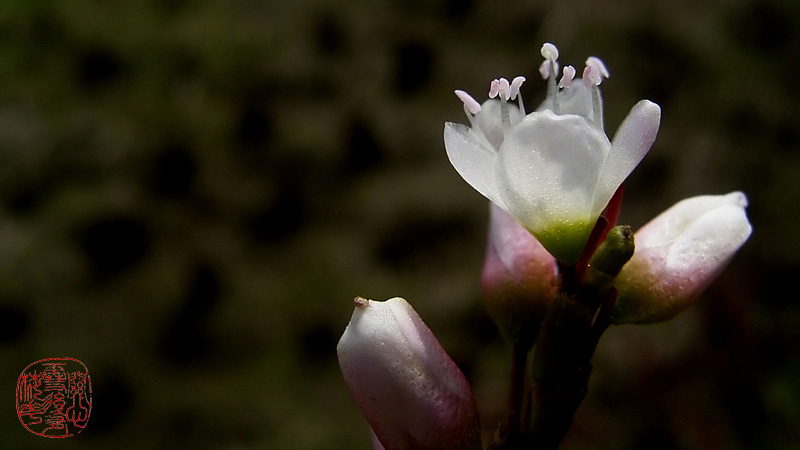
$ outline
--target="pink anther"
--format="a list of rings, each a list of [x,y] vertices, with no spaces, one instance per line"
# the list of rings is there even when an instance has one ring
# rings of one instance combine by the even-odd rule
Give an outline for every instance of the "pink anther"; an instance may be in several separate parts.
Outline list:
[[[544,43],[541,49],[541,54],[546,60],[555,62],[558,58],[559,54],[558,49],[551,43]]]
[[[574,77],[576,73],[576,70],[572,65],[568,65],[563,68],[563,74],[558,87],[566,88],[570,87],[573,81]]]
[[[465,107],[471,114],[475,115],[479,113],[481,109],[481,105],[472,97],[464,91],[460,90],[456,90],[454,91],[457,96],[463,103]]]
[[[513,101],[519,94],[521,85],[526,81],[525,77],[521,76],[516,76],[512,81],[510,85],[510,97]]]
[[[582,76],[584,84],[588,89],[594,86],[600,85],[602,78],[598,68],[594,65],[587,65],[584,70]]]
[[[509,100],[510,96],[510,84],[507,79],[503,78],[499,78],[499,83],[498,94],[501,100],[505,101]]]
[[[493,98],[497,97],[499,92],[500,86],[500,81],[497,79],[493,79],[490,85],[490,89],[488,94],[489,98]]]
[[[609,78],[610,74],[602,60],[597,57],[591,56],[587,58],[585,64],[588,66],[594,66],[597,68],[600,75],[605,78]]]
[[[541,64],[539,68],[539,72],[541,75],[543,80],[544,79],[548,79],[550,75],[550,65],[549,61],[545,60]]]

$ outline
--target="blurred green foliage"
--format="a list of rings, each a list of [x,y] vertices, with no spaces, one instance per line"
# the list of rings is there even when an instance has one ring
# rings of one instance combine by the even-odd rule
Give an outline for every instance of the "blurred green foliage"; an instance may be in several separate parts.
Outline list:
[[[603,57],[612,75],[603,85],[609,129],[613,130],[637,99],[648,98],[663,106],[663,123],[656,145],[628,182],[622,220],[635,228],[684,196],[744,190],[755,235],[697,305],[671,322],[653,327],[615,327],[601,341],[589,398],[580,411],[564,449],[788,449],[800,442],[800,308],[792,294],[800,257],[796,217],[800,168],[799,138],[800,6],[791,0],[744,0],[625,2],[620,0],[497,3],[476,0],[302,1],[137,0],[129,2],[69,1],[2,1],[0,15],[0,389],[7,393],[0,421],[0,442],[4,449],[50,448],[54,442],[27,433],[10,410],[17,376],[31,361],[67,355],[84,361],[92,376],[94,405],[88,428],[81,435],[57,442],[60,448],[369,449],[368,428],[338,373],[334,345],[347,322],[355,294],[380,299],[401,295],[414,305],[473,383],[486,430],[494,430],[504,408],[508,354],[481,307],[478,286],[487,211],[486,201],[465,184],[448,163],[441,140],[443,121],[465,121],[452,89],[466,89],[479,99],[493,77],[527,75],[523,91],[530,106],[543,96],[544,85],[536,80],[541,42],[555,42],[564,62],[578,66],[590,54]]]

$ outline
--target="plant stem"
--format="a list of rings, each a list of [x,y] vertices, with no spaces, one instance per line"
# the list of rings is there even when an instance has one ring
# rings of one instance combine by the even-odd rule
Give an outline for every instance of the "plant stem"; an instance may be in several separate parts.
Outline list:
[[[525,386],[527,378],[528,360],[528,356],[530,349],[529,345],[522,343],[518,343],[513,346],[512,355],[512,362],[511,379],[509,393],[509,409],[508,413],[506,447],[509,449],[518,449],[523,430],[522,414],[525,402],[524,402],[526,391]]]
[[[532,369],[534,403],[534,415],[526,448],[534,448],[538,450],[556,450],[570,428],[576,411],[585,396],[591,369],[590,361],[597,341],[591,329],[597,306],[600,302],[592,298],[581,298],[582,290],[574,267],[562,267],[562,291],[550,304],[537,340]]]

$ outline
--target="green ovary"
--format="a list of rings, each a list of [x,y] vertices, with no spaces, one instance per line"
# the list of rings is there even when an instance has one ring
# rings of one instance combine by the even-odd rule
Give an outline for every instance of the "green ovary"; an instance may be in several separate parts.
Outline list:
[[[545,228],[532,233],[548,251],[558,260],[563,264],[574,265],[578,260],[589,237],[592,227],[587,221],[565,221],[558,223],[554,223]]]

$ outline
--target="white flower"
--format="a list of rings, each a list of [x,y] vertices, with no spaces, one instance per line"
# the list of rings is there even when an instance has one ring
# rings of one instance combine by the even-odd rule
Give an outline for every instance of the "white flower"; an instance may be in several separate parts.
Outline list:
[[[490,95],[500,99],[489,100],[477,108],[477,103],[461,90],[456,93],[465,101],[465,111],[472,127],[451,123],[445,124],[444,139],[448,157],[459,174],[475,189],[510,214],[539,240],[550,253],[563,263],[573,264],[577,261],[595,223],[616,190],[649,150],[655,138],[660,120],[660,107],[646,99],[637,103],[619,128],[613,140],[609,140],[602,128],[602,105],[598,86],[600,77],[608,73],[596,57],[587,61],[588,72],[593,74],[593,80],[582,83],[570,83],[574,74],[572,70],[565,72],[568,77],[560,91],[556,83],[556,58],[558,53],[550,43],[541,52],[547,59],[548,93],[543,109],[526,115],[519,93],[519,86],[501,79],[493,83]],[[507,103],[519,96],[519,107]],[[589,89],[577,90],[583,83]]]
[[[623,268],[615,282],[618,293],[618,297],[612,319],[617,323],[651,323],[669,319],[694,302],[725,266],[735,253],[751,235],[752,229],[745,213],[747,199],[742,192],[734,192],[726,195],[693,197],[679,202],[652,220],[635,234],[635,251],[633,257]]]

